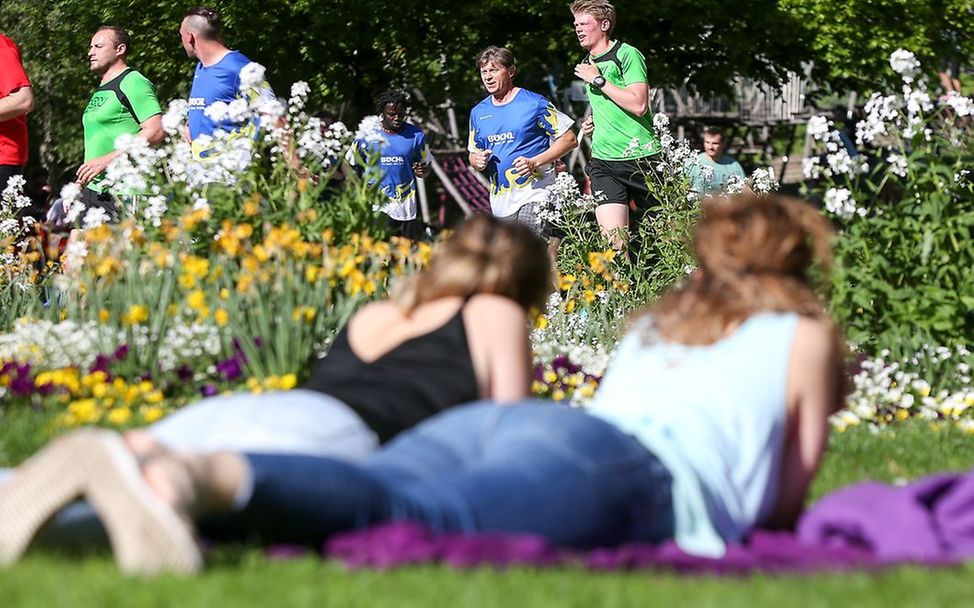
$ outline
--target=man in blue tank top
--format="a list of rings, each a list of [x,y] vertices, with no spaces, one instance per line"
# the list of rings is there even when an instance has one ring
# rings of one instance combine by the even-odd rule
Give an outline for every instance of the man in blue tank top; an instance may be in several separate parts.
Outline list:
[[[254,137],[258,125],[254,121],[240,120],[238,107],[232,106],[224,108],[216,103],[230,104],[239,99],[251,102],[258,98],[273,98],[273,93],[264,79],[262,70],[241,52],[228,49],[221,41],[221,14],[215,9],[202,7],[191,9],[180,24],[180,35],[183,47],[189,57],[198,59],[189,98],[188,123],[188,138],[192,142],[194,155],[200,159],[215,153],[212,138],[221,131],[232,137]]]
[[[378,209],[388,217],[387,226],[391,233],[415,240],[424,238],[424,226],[417,216],[417,177],[425,178],[430,172],[431,157],[425,134],[419,128],[405,121],[407,110],[407,96],[400,90],[390,90],[381,94],[376,101],[376,108],[380,118],[380,132],[369,139],[356,139],[355,146],[360,160],[373,160],[377,164],[365,170],[366,177],[373,183],[378,183],[380,190],[387,199]],[[353,165],[358,161],[353,153],[349,158]]]
[[[489,95],[471,110],[468,148],[470,165],[479,171],[486,172],[490,181],[490,202],[493,215],[522,222],[544,236],[548,229],[535,215],[533,206],[547,198],[547,189],[555,180],[554,162],[576,147],[577,143],[571,118],[556,109],[547,98],[513,85],[513,78],[516,72],[515,58],[509,49],[490,46],[477,56],[477,65],[484,85]]]

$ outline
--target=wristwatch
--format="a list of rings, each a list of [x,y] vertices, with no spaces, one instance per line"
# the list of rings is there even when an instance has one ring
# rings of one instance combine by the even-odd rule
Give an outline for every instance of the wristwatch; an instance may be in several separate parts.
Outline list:
[[[596,76],[591,83],[595,88],[602,89],[605,85],[607,81],[606,81],[605,77],[601,75]]]

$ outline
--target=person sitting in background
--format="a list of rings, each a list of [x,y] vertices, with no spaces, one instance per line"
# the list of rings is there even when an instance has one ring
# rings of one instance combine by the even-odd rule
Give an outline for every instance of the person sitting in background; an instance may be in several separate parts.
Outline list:
[[[691,190],[700,196],[704,196],[720,192],[725,188],[730,178],[737,178],[741,180],[745,179],[745,172],[739,163],[726,153],[728,142],[723,130],[716,127],[708,126],[703,129],[703,151],[698,156]]]
[[[795,522],[825,450],[829,415],[843,405],[842,337],[812,288],[811,268],[820,276],[828,270],[830,226],[816,210],[798,201],[774,196],[707,199],[693,240],[699,269],[684,283],[634,319],[589,410],[533,402],[501,407],[486,402],[452,409],[402,435],[361,464],[325,457],[245,453],[175,453],[158,449],[132,453],[119,434],[108,431],[76,432],[33,457],[0,493],[0,562],[14,562],[48,514],[79,492],[93,500],[112,537],[116,558],[123,569],[139,572],[195,571],[203,564],[189,520],[209,539],[243,539],[316,545],[332,534],[391,521],[415,521],[438,531],[471,533],[492,532],[540,535],[556,545],[585,549],[637,541],[657,542],[673,538],[691,554],[718,556],[758,526],[789,526]]]

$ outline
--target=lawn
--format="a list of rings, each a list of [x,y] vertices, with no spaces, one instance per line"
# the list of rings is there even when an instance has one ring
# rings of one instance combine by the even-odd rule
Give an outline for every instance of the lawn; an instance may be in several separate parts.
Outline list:
[[[693,605],[698,606],[928,606],[968,606],[974,604],[973,565],[932,571],[919,568],[901,568],[873,574],[823,575],[799,577],[693,578],[654,573],[594,573],[575,568],[539,571],[529,569],[456,571],[427,565],[388,572],[347,572],[338,564],[309,558],[283,562],[269,561],[257,550],[224,550],[214,557],[206,573],[196,579],[163,578],[147,581],[119,576],[107,556],[76,558],[35,553],[10,570],[0,573],[0,606],[237,606],[427,606],[431,605],[516,606],[534,605],[597,606]],[[947,469],[963,470],[974,462],[974,437],[947,426],[936,428],[922,422],[909,422],[875,435],[862,427],[834,435],[825,463],[812,492],[816,497],[844,484],[867,478],[895,481]],[[47,418],[40,412],[7,413],[0,417],[0,465],[16,462],[42,440]]]

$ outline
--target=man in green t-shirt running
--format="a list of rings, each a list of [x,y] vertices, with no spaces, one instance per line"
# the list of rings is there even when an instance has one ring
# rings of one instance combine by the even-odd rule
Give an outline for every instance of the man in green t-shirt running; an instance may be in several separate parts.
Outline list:
[[[655,204],[646,185],[646,174],[652,171],[652,157],[661,151],[660,141],[654,133],[649,108],[649,89],[645,58],[637,49],[625,43],[610,39],[616,20],[616,10],[608,0],[576,0],[570,7],[574,20],[574,27],[579,43],[588,53],[584,61],[575,67],[575,75],[587,83],[586,90],[593,114],[582,123],[582,133],[592,136],[592,158],[586,167],[593,193],[601,192],[605,201],[596,208],[596,215],[602,232],[611,238],[614,248],[621,249],[626,241],[629,222],[629,202],[633,199],[640,210],[645,210]]]
[[[131,48],[131,39],[125,30],[116,26],[102,26],[93,35],[88,55],[91,70],[102,77],[100,85],[93,93],[83,114],[84,138],[84,162],[76,172],[76,181],[81,187],[81,201],[85,208],[80,216],[83,220],[85,211],[92,208],[103,208],[113,221],[117,220],[118,210],[108,185],[104,183],[105,171],[112,160],[120,154],[115,149],[115,139],[124,134],[136,135],[155,145],[164,138],[161,117],[162,111],[152,84],[140,73],[127,65],[126,58]],[[129,192],[114,192],[115,196],[137,194]]]

